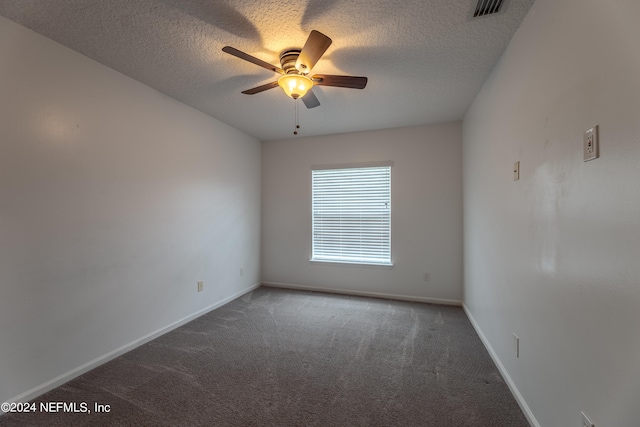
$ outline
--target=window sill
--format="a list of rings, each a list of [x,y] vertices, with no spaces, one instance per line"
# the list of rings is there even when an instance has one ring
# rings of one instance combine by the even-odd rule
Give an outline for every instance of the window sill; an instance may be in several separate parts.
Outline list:
[[[380,268],[383,269],[393,269],[394,265],[393,263],[387,264],[361,263],[357,262],[348,262],[320,260],[314,259],[310,259],[309,262],[313,265],[343,266],[350,267]]]

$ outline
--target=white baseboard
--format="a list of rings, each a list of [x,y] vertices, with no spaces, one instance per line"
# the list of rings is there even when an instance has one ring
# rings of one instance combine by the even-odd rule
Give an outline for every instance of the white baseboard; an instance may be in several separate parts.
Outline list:
[[[535,418],[531,410],[519,391],[509,374],[494,350],[466,305],[463,302],[462,306],[464,311],[482,342],[490,355],[493,361],[498,368],[502,376],[523,412],[529,423],[533,427],[540,427],[540,425]]]
[[[327,288],[296,285],[273,282],[263,282],[262,285],[268,287],[272,287],[310,291],[341,294],[359,296],[363,296],[396,300],[420,302],[445,305],[462,306],[462,301],[448,299],[430,298],[403,295],[383,293],[362,291]]]
[[[27,402],[81,375],[107,362],[144,344],[205,314],[241,296],[258,288],[261,284],[256,284],[252,286],[213,304],[190,315],[176,321],[168,325],[112,351],[76,368],[31,389],[8,400],[7,403],[22,402]]]

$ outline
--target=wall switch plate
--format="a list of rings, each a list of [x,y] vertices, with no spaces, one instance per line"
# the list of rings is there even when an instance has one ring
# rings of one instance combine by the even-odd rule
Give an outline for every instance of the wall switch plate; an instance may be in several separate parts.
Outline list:
[[[584,132],[583,141],[583,158],[585,162],[595,159],[599,157],[599,144],[598,129],[598,125],[597,125],[589,129]]]
[[[595,424],[583,413],[585,412],[581,412],[582,420],[582,422],[581,427],[595,427]]]
[[[241,266],[240,271],[239,273],[241,277],[244,276],[244,268],[242,267]]]
[[[513,332],[514,343],[514,347],[516,358],[519,358],[519,353],[520,349],[519,344],[519,337],[514,333]]]
[[[198,281],[197,286],[197,291],[199,292],[203,291],[203,281]]]
[[[430,280],[430,274],[428,273],[424,273],[424,276],[423,277],[425,282],[431,281]]]
[[[518,161],[514,163],[513,172],[513,180],[515,181],[519,180],[519,176],[520,174],[519,172],[520,162]]]

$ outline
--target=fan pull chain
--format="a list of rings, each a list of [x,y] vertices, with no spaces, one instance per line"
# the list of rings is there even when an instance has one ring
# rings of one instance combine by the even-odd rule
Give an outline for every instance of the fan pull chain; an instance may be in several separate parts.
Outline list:
[[[293,133],[296,135],[298,134],[297,129],[299,129],[300,128],[299,123],[298,103],[298,99],[297,98],[294,100],[295,104],[295,128],[296,128]]]

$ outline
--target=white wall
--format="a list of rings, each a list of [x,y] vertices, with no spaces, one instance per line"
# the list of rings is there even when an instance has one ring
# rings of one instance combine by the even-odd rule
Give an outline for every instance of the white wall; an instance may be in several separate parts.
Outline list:
[[[259,282],[260,196],[260,143],[253,138],[7,20],[0,19],[0,402],[31,397],[75,374],[137,340],[243,292]],[[197,280],[204,280],[204,291],[197,294]]]
[[[464,120],[465,306],[540,426],[579,427],[581,409],[600,427],[627,427],[640,425],[640,140],[640,24],[640,3],[636,0],[537,0]],[[582,159],[582,132],[597,123],[600,127],[601,158],[585,163]],[[512,181],[512,163],[521,161],[521,181]],[[521,356],[516,360],[512,338],[514,332],[520,336]]]
[[[395,129],[263,142],[262,153],[262,282],[355,293],[387,295],[445,302],[462,301],[462,222],[461,127],[459,123]],[[370,267],[311,264],[311,166],[380,161],[393,160],[392,177],[392,259],[395,265],[392,269]],[[423,281],[425,271],[430,274],[430,282]]]

